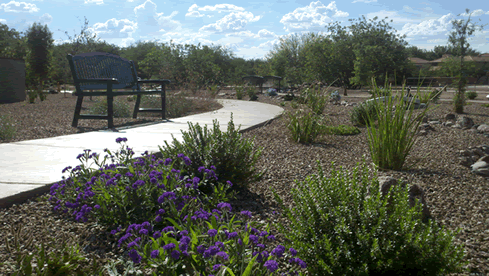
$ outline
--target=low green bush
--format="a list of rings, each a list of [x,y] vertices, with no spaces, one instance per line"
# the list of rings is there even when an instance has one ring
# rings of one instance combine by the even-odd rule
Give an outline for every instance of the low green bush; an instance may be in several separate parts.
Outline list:
[[[308,144],[312,142],[322,133],[322,129],[321,118],[317,115],[311,112],[306,113],[302,110],[294,113],[288,113],[289,120],[287,124],[287,127],[290,131],[292,138],[292,140],[298,143]]]
[[[374,101],[370,101],[368,102],[362,103],[358,105],[353,108],[350,114],[350,121],[354,124],[352,125],[360,126],[364,126],[369,125],[376,120],[377,113],[376,108]]]
[[[0,115],[0,140],[10,140],[14,138],[16,133],[16,129],[15,125],[8,116],[4,115]]]
[[[230,119],[226,133],[221,131],[217,120],[213,120],[213,131],[208,131],[206,124],[203,129],[197,122],[196,126],[189,122],[189,131],[182,131],[183,137],[183,143],[174,138],[171,145],[165,141],[165,145],[159,148],[163,156],[173,156],[179,154],[184,154],[192,160],[191,166],[194,172],[198,177],[202,177],[200,167],[204,166],[207,168],[213,164],[216,168],[215,172],[220,180],[228,180],[238,187],[246,187],[248,181],[260,178],[263,173],[258,173],[256,166],[257,162],[262,150],[261,148],[256,149],[254,145],[254,139],[243,139],[239,129],[235,129],[232,114]]]
[[[368,170],[364,165],[360,172],[358,166],[351,172],[342,169],[337,171],[333,166],[327,178],[318,162],[318,174],[308,176],[304,182],[297,182],[297,188],[292,189],[293,207],[286,206],[281,198],[275,193],[276,200],[283,209],[283,215],[288,219],[288,223],[276,223],[279,232],[284,233],[287,245],[301,251],[298,256],[307,262],[309,275],[445,275],[462,270],[464,254],[463,246],[455,246],[453,241],[456,234],[444,229],[431,220],[425,224],[421,222],[421,209],[419,203],[412,209],[409,204],[408,190],[399,185],[394,186],[395,192],[382,198],[377,178],[369,179]]]
[[[240,85],[237,85],[235,86],[236,96],[238,100],[242,100],[242,99],[244,95],[245,87]]]
[[[128,103],[118,98],[114,98],[113,103],[113,116],[116,118],[127,118],[132,116],[133,110]],[[105,99],[101,99],[89,108],[87,112],[90,114],[96,115],[103,114],[107,114],[108,107],[107,100]]]
[[[192,100],[187,98],[183,95],[177,95],[166,96],[166,114],[167,118],[176,118],[184,116],[188,112],[192,109],[193,104]],[[141,95],[141,107],[146,108],[161,108],[161,97],[151,97],[147,95]],[[158,113],[150,113],[157,117],[161,115]]]
[[[465,93],[467,98],[471,100],[474,100],[476,97],[477,99],[478,93],[474,91],[468,91]]]
[[[420,101],[420,103],[424,103],[426,104],[431,102],[432,103],[437,103],[443,90],[440,90],[434,89],[429,92],[424,92],[418,91],[416,96]]]
[[[482,104],[483,107],[489,107],[489,104]]]

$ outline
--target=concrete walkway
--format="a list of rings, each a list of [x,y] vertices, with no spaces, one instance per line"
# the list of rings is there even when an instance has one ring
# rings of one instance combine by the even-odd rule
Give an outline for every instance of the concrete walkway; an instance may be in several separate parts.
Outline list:
[[[226,131],[232,114],[236,130],[240,126],[241,131],[260,126],[281,115],[284,110],[277,106],[256,102],[218,99],[223,106],[220,110],[170,120],[150,125],[128,128],[122,128],[115,132],[110,130],[89,132],[42,139],[0,144],[0,208],[11,206],[49,191],[50,185],[62,180],[62,170],[68,166],[74,167],[82,163],[75,158],[87,148],[101,155],[101,161],[106,154],[103,150],[107,148],[113,152],[120,150],[120,144],[115,143],[118,137],[127,137],[127,144],[135,152],[134,157],[139,157],[144,152],[157,153],[166,140],[170,145],[173,137],[183,142],[181,131],[188,131],[188,122],[202,126],[206,125],[212,131],[214,118],[218,120],[221,131]],[[63,174],[68,177],[67,173]]]

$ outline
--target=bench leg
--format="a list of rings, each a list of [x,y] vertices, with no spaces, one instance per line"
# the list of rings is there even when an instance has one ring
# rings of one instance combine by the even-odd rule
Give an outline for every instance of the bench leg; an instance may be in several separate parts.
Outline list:
[[[107,96],[108,114],[108,128],[110,129],[114,128],[113,119],[113,96]]]
[[[77,127],[78,121],[80,114],[82,105],[83,97],[84,96],[78,96],[73,119],[72,123],[72,127]]]
[[[166,119],[166,97],[165,88],[163,84],[162,87],[161,99],[162,103],[162,118],[163,120]]]
[[[137,119],[137,113],[138,113],[141,100],[141,95],[139,94],[138,93],[134,109],[133,115],[133,119]]]

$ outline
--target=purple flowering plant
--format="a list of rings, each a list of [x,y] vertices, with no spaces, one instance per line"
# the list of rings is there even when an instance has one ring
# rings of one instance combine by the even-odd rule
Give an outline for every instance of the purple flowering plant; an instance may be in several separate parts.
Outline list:
[[[172,225],[163,228],[150,226],[149,222],[144,223],[147,226],[134,224],[127,229],[127,234],[119,240],[119,245],[127,247],[128,253],[133,262],[155,270],[154,275],[192,275],[198,272],[202,275],[224,275],[227,271],[232,275],[280,275],[286,272],[290,275],[299,275],[306,267],[306,263],[294,256],[298,253],[292,248],[288,249],[281,245],[274,245],[275,238],[271,233],[269,225],[264,225],[252,220],[248,211],[233,215],[230,203],[221,202],[211,211],[201,210],[191,213],[179,222],[169,219]],[[152,229],[153,234],[141,234],[140,228]],[[135,246],[135,240],[139,246]]]
[[[52,185],[50,191],[50,200],[54,205],[55,210],[73,215],[77,221],[85,222],[92,216],[99,222],[110,227],[126,226],[132,223],[147,221],[160,209],[169,211],[164,215],[160,213],[160,219],[167,217],[175,219],[179,218],[181,213],[199,209],[207,205],[214,206],[219,202],[226,201],[235,194],[227,193],[230,185],[226,183],[218,183],[216,179],[205,174],[205,178],[201,179],[192,174],[187,165],[191,162],[186,156],[182,155],[173,159],[160,160],[146,152],[141,157],[133,158],[134,152],[125,143],[127,138],[119,138],[115,141],[122,144],[120,150],[113,154],[107,149],[108,154],[102,160],[99,155],[86,150],[77,157],[83,163],[75,168],[67,167],[62,171],[70,173],[70,177]],[[215,187],[213,194],[206,194],[201,191],[202,185]],[[175,159],[183,159],[184,163],[177,168],[173,167]],[[88,168],[91,160],[99,169]],[[107,164],[108,158],[117,163]],[[213,171],[211,169],[208,173],[212,175]]]

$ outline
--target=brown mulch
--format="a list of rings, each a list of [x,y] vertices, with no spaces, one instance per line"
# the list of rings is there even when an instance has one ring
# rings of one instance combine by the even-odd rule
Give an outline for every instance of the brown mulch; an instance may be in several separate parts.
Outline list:
[[[470,147],[489,144],[489,138],[476,132],[437,125],[432,125],[433,129],[423,136],[419,136],[408,160],[410,164],[416,161],[421,161],[411,169],[403,171],[382,171],[377,174],[393,177],[417,184],[424,189],[428,207],[434,219],[451,231],[461,228],[461,232],[456,236],[455,243],[464,245],[471,275],[487,275],[489,271],[489,202],[489,179],[472,173],[469,169],[459,164],[459,151]],[[365,128],[360,128],[361,134],[350,136],[338,136],[328,135],[309,145],[298,144],[292,141],[288,133],[286,116],[282,116],[261,127],[244,132],[242,137],[250,139],[254,137],[255,146],[264,148],[258,166],[260,170],[267,170],[262,179],[249,184],[249,190],[239,195],[238,200],[231,202],[236,211],[247,209],[253,211],[256,219],[264,221],[277,219],[270,214],[277,209],[272,190],[273,189],[285,200],[286,204],[292,204],[291,192],[296,180],[301,181],[311,174],[317,172],[317,159],[327,175],[332,162],[347,169],[352,169],[364,160],[370,165],[371,160],[369,154]],[[52,207],[44,201],[32,201],[27,203],[0,210],[0,237],[12,237],[9,233],[10,225],[22,224],[26,231],[33,234],[37,242],[48,239],[41,230],[47,228],[41,226],[40,221],[45,220],[50,236],[55,238],[65,234],[73,236],[80,242],[90,240],[92,245],[86,248],[86,252],[89,256],[96,257],[104,263],[118,258],[113,249],[105,243],[105,235],[100,235],[101,227],[94,223],[78,223],[64,219],[52,214]],[[21,129],[21,135],[16,141],[75,133],[80,130],[70,126],[74,108],[74,98],[66,98],[62,95],[49,95],[47,102],[32,104],[15,103],[16,108],[4,109],[5,105],[0,105],[0,114],[9,114],[15,118]],[[328,104],[324,112],[331,120],[332,124],[342,124],[351,125],[349,115],[353,107]],[[465,107],[465,116],[472,118],[475,124],[489,123],[489,108],[479,103],[471,103]],[[443,122],[446,114],[454,112],[449,102],[441,102],[435,109],[429,112],[429,120],[438,120]],[[81,127],[100,129],[106,128],[106,121],[101,120],[99,126],[97,121],[86,120],[80,122]],[[348,91],[350,96],[342,98],[348,102],[359,102],[365,100],[365,94]],[[258,101],[277,105],[284,102],[276,97],[260,95]],[[5,249],[4,244],[0,242],[0,263],[10,258]],[[283,108],[287,111],[295,111],[287,101]],[[115,125],[120,126],[126,123],[139,123],[120,120]],[[236,98],[229,90],[223,98]],[[0,268],[0,274],[6,274],[6,267]]]

